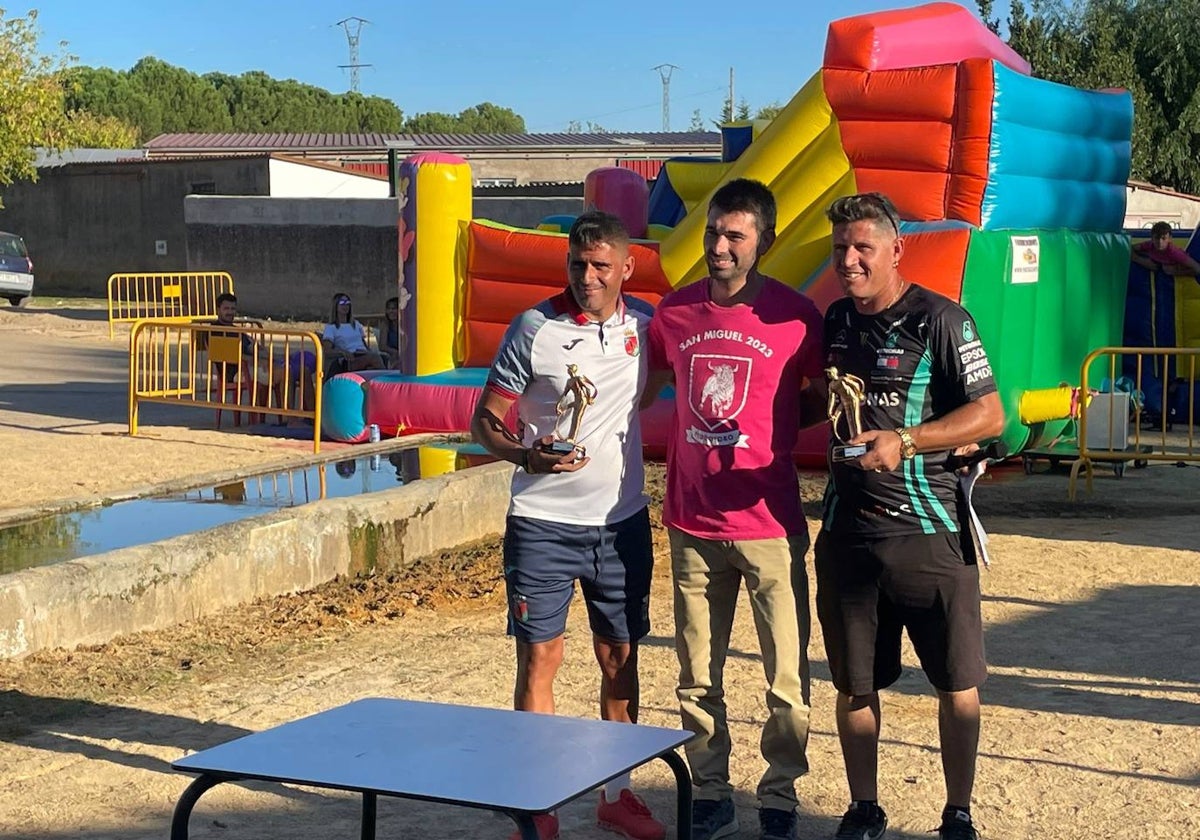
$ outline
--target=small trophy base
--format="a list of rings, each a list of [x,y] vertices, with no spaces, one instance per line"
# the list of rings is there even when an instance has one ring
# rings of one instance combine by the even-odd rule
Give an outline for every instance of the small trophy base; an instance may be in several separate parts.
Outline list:
[[[579,458],[584,457],[585,453],[584,447],[566,440],[555,440],[550,443],[542,446],[542,450],[554,455],[561,456],[574,453]]]
[[[857,445],[835,445],[832,449],[831,456],[831,460],[835,462],[840,462],[853,460],[866,454],[868,447],[865,443]]]

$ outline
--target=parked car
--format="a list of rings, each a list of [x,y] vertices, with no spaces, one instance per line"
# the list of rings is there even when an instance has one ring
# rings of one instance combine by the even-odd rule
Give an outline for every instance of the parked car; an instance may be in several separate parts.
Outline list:
[[[6,297],[13,306],[22,306],[32,293],[34,281],[32,262],[29,258],[27,249],[21,237],[11,233],[0,231],[0,296]]]

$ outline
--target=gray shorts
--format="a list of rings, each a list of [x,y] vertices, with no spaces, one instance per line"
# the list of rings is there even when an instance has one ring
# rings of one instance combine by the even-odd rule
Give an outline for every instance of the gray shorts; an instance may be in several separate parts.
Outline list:
[[[564,634],[569,606],[578,579],[587,606],[592,633],[605,640],[621,643],[637,641],[649,632],[649,598],[653,556],[648,510],[644,509],[624,520],[604,526],[583,526],[509,515],[503,545],[504,571],[509,606],[508,634],[528,643],[546,642]]]

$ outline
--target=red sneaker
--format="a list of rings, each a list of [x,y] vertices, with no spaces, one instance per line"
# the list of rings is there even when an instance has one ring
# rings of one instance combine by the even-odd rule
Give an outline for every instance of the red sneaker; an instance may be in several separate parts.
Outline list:
[[[599,827],[622,835],[629,840],[663,840],[666,834],[663,824],[654,819],[649,809],[641,798],[627,789],[622,789],[616,802],[608,802],[604,791],[601,791],[600,799],[597,809],[597,820]]]
[[[546,814],[535,815],[533,819],[539,840],[558,840],[559,836],[559,821],[556,815],[552,813]],[[521,832],[518,830],[509,836],[509,840],[522,840],[521,836]]]

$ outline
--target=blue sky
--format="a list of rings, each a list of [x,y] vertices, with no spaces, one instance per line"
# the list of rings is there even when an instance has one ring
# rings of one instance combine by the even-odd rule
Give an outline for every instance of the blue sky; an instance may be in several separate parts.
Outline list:
[[[671,78],[671,129],[686,130],[697,107],[706,120],[717,119],[728,88],[730,66],[735,70],[735,96],[755,107],[788,100],[819,67],[829,20],[882,9],[917,5],[903,0],[842,0],[833,4],[791,0],[658,2],[520,3],[445,0],[436,3],[371,0],[267,2],[256,0],[179,3],[144,0],[47,0],[37,5],[43,52],[54,52],[61,40],[81,64],[126,69],[147,54],[198,73],[258,70],[340,92],[349,88],[347,39],[337,21],[354,15],[371,22],[360,30],[359,57],[361,92],[393,99],[406,114],[433,111],[455,112],[485,100],[515,109],[534,132],[563,131],[572,120],[624,131],[661,129],[661,78],[650,68],[663,63],[678,65]],[[23,7],[9,5],[8,15],[22,14]],[[973,1],[961,4],[978,14]]]

